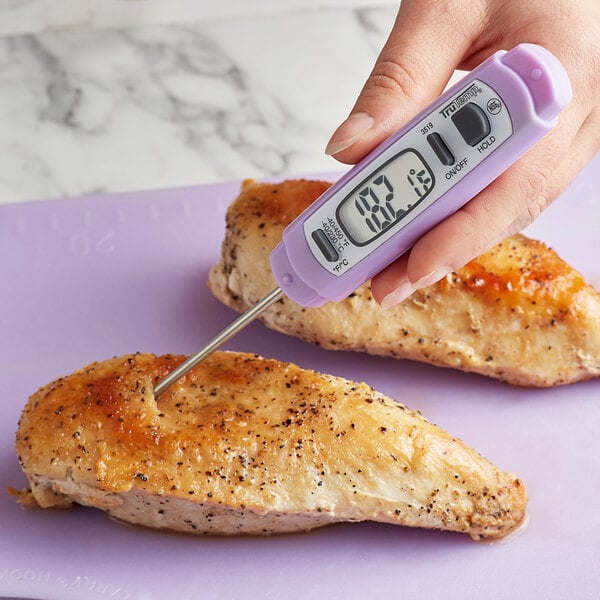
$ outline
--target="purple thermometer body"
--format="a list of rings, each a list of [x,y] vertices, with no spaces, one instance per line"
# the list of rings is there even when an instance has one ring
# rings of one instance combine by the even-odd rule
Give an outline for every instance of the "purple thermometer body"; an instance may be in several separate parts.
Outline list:
[[[555,125],[558,114],[571,98],[571,87],[565,69],[549,51],[532,44],[522,44],[509,51],[498,51],[373,151],[322,195],[285,229],[282,240],[271,254],[271,267],[279,286],[287,296],[299,304],[312,307],[343,299],[409,249],[422,235],[461,207],[494,180]]]

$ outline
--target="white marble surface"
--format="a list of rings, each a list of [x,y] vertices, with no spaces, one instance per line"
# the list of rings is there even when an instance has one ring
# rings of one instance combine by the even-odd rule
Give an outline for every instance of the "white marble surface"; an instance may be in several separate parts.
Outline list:
[[[288,14],[310,10],[361,8],[378,7],[387,4],[385,0],[184,0],[0,0],[0,35],[23,33],[33,33],[56,29],[118,27],[147,24],[187,23],[191,21],[251,17],[263,15]]]
[[[43,0],[3,0],[0,9],[0,107],[0,203],[108,192],[173,187],[252,177],[299,174],[345,169],[322,152],[331,133],[348,112],[392,25],[398,2],[296,0],[288,4],[274,1],[198,3],[215,7],[199,15],[188,1],[174,2],[174,12],[160,14],[158,1],[106,1],[105,12],[99,11],[100,1],[88,0],[69,13],[67,2],[54,2],[54,17]],[[41,19],[35,22],[14,16],[25,7]],[[127,6],[120,19],[106,17],[117,4]],[[9,27],[4,19],[12,5],[14,21]],[[145,13],[135,18],[135,4]],[[40,18],[45,4],[47,22]]]

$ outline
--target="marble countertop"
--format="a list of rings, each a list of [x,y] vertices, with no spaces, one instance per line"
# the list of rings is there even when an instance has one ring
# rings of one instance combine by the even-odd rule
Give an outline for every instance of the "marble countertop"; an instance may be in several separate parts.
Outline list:
[[[289,3],[234,0],[217,3],[207,12],[205,3],[180,1],[172,3],[170,11],[161,10],[158,1],[89,0],[76,5],[64,1],[14,0],[0,5],[0,203],[135,190],[177,187],[213,182],[333,171],[346,169],[323,152],[332,131],[346,117],[392,25],[398,2],[295,0]]]

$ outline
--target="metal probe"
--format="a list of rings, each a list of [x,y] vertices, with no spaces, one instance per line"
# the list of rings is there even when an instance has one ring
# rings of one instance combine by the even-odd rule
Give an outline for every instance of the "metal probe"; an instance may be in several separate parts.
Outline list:
[[[177,380],[185,375],[197,364],[203,360],[261,315],[264,311],[283,296],[283,292],[280,287],[277,287],[251,308],[242,314],[233,322],[210,341],[199,351],[190,357],[178,367],[154,386],[154,396],[158,397]]]

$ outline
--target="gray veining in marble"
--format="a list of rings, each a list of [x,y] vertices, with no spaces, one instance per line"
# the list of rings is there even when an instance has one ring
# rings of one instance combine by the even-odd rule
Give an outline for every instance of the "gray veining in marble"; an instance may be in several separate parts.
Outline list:
[[[129,190],[170,187],[225,180],[339,170],[344,168],[322,152],[329,136],[346,115],[358,93],[393,22],[395,6],[375,8],[317,11],[176,25],[43,33],[0,38],[0,156],[0,202]]]

